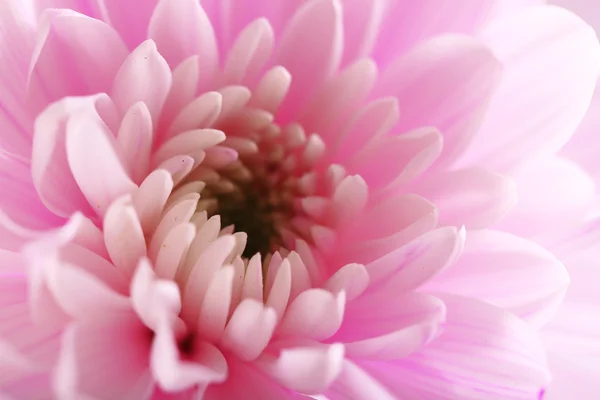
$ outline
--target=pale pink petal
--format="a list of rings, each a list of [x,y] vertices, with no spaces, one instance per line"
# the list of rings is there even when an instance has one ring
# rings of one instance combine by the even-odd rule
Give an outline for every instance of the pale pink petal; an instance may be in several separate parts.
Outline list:
[[[220,269],[227,258],[235,246],[235,238],[231,236],[223,236],[212,242],[200,256],[197,260],[190,274],[183,292],[183,313],[182,318],[187,321],[195,321],[199,314],[204,296],[211,282],[216,271]]]
[[[215,145],[224,141],[226,137],[222,131],[211,129],[195,129],[179,134],[168,141],[157,150],[153,156],[153,164],[160,164],[171,158],[182,155],[193,155],[197,152]]]
[[[327,81],[309,102],[306,109],[298,120],[307,132],[318,132],[327,144],[334,142],[335,135],[343,123],[359,110],[377,80],[377,65],[370,59],[366,58],[357,61],[350,65],[336,76]],[[292,86],[296,76],[292,75]],[[324,108],[328,112],[323,112]]]
[[[264,110],[268,112],[275,113],[286,96],[291,84],[292,77],[289,71],[285,67],[277,66],[265,73],[255,89],[253,90],[252,97],[250,104],[251,105]]]
[[[344,347],[340,344],[324,345],[316,344],[312,347],[304,346],[283,348],[276,357],[266,353],[257,360],[257,366],[287,388],[303,393],[319,393],[325,390],[337,377],[342,369],[344,354]]]
[[[344,292],[334,294],[322,289],[310,289],[301,293],[291,302],[278,327],[277,333],[283,337],[287,336],[309,338],[320,341],[329,338],[337,331],[341,324],[343,319],[346,299]]]
[[[217,119],[221,112],[222,104],[222,95],[217,92],[207,92],[192,101],[184,107],[181,110],[176,116],[169,129],[169,133],[168,137],[172,137],[176,134],[200,128],[209,128]]]
[[[387,3],[387,7],[383,10],[385,18],[379,32],[379,36],[372,52],[374,59],[381,65],[385,65],[424,40],[440,34],[449,32],[460,33],[474,33],[487,21],[492,10],[499,2],[495,0],[466,0],[458,8],[453,0],[440,0],[433,2],[417,2],[410,0],[401,0]]]
[[[367,105],[352,118],[346,128],[340,131],[340,134],[334,146],[334,160],[345,160],[361,150],[369,141],[374,140],[389,132],[399,119],[398,101],[393,97],[386,97],[372,102]]]
[[[411,186],[413,190],[435,203],[440,214],[440,223],[444,225],[464,225],[468,228],[475,229],[489,227],[498,221],[511,210],[514,205],[521,201],[521,196],[517,194],[517,188],[512,180],[502,175],[481,168],[468,168],[451,171],[446,171],[430,175]]]
[[[229,313],[231,303],[232,285],[234,274],[234,266],[226,266],[215,272],[209,285],[205,293],[200,312],[198,322],[198,331],[202,333],[209,340],[214,341],[218,341],[223,334]]]
[[[146,39],[148,25],[154,9],[158,3],[158,0],[146,0],[143,2],[132,2],[117,0],[95,0],[101,5],[104,17],[118,31],[126,45],[131,49],[137,47],[142,41]],[[81,3],[92,3],[89,0],[79,1]]]
[[[566,143],[582,119],[590,103],[600,68],[600,47],[595,32],[578,17],[565,10],[555,7],[533,7],[495,21],[487,27],[482,38],[491,46],[502,63],[506,65],[504,78],[491,103],[480,133],[475,139],[462,162],[466,164],[477,162],[492,168],[512,169],[537,154],[554,152]],[[524,84],[530,90],[522,91]],[[515,97],[513,93],[523,93]]]
[[[256,359],[262,352],[271,340],[277,321],[277,316],[274,310],[265,306],[253,299],[244,299],[238,306],[233,313],[229,321],[223,334],[221,342],[223,346],[236,354],[241,359],[247,361]]]
[[[442,330],[445,317],[445,305],[440,299],[426,294],[412,293],[403,296],[389,291],[375,293],[361,297],[348,304],[346,316],[339,330],[331,339],[345,343],[348,356],[369,359],[385,359],[390,360],[403,358],[416,351],[439,335]],[[377,304],[386,304],[386,307],[377,307]]]
[[[294,119],[309,97],[323,81],[330,77],[337,67],[340,61],[342,50],[342,39],[343,35],[341,6],[338,0],[310,0],[302,5],[287,24],[279,42],[274,60],[275,64],[281,65],[287,69],[293,77],[292,83],[288,94],[278,114],[278,122],[288,122]]]
[[[39,113],[47,104],[67,96],[88,95],[106,91],[127,54],[126,48],[118,34],[108,25],[103,22],[75,12],[71,10],[47,10],[42,17],[38,30],[36,43],[30,67],[28,89],[30,106]]]
[[[0,201],[0,209],[15,223],[27,229],[46,229],[57,226],[63,222],[61,218],[50,212],[42,202],[37,192],[31,177],[32,172],[29,160],[24,159],[19,156],[0,150],[0,185],[3,189],[3,195]]]
[[[545,352],[540,340],[530,326],[507,312],[473,299],[444,295],[443,300],[447,307],[447,319],[443,334],[420,351],[403,360],[387,363],[363,361],[357,363],[399,398],[414,398],[432,400],[443,398],[471,400],[492,399],[515,400],[538,399],[550,379],[546,363]]]
[[[201,342],[198,338],[194,348],[193,361],[181,360],[173,330],[164,319],[159,326],[152,344],[150,363],[153,376],[159,386],[164,390],[171,392],[189,389],[199,384],[205,384],[213,382],[223,382],[227,376],[227,363],[223,355],[218,349],[208,342]]]
[[[173,281],[158,280],[148,260],[142,259],[139,264],[131,283],[131,298],[132,306],[143,323],[149,328],[156,332],[159,328],[165,315],[175,316],[181,311],[181,301],[179,289]]]
[[[512,234],[491,230],[469,231],[464,251],[458,262],[424,286],[423,290],[438,292],[444,292],[474,297],[511,311],[538,326],[543,325],[556,311],[557,303],[554,296],[563,296],[569,282],[569,277],[563,265],[556,257],[540,246]]]
[[[388,10],[388,2],[384,1],[370,0],[343,0],[342,5],[344,13],[343,17],[344,25],[344,50],[342,64],[348,64],[369,54],[376,42],[382,24],[385,18],[385,14]]]
[[[112,85],[112,97],[120,111],[124,113],[137,102],[144,102],[151,114],[155,127],[161,110],[171,87],[172,77],[169,66],[161,54],[157,51],[156,44],[151,40],[147,40],[138,46],[126,59],[117,74]]]
[[[25,103],[29,67],[35,41],[35,27],[30,23],[26,22],[27,18],[24,1],[16,0],[7,0],[0,3],[0,24],[2,31],[0,42],[0,52],[5,60],[0,66],[0,127],[5,132],[11,132],[11,135],[3,135],[0,139],[0,146],[7,151],[23,157],[29,157],[31,153],[31,138],[34,115],[30,114],[30,110],[22,105]]]
[[[223,78],[226,84],[238,84],[244,82],[252,82],[264,66],[270,57],[274,44],[274,34],[271,26],[268,20],[264,18],[259,18],[251,23],[245,28],[240,33],[232,47],[227,54],[227,58],[223,70]]]
[[[450,227],[445,227],[428,232],[396,250],[366,265],[366,269],[371,281],[369,292],[392,293],[392,292],[401,293],[416,289],[441,271],[455,263],[462,253],[465,241],[465,231]]]
[[[71,117],[80,113],[97,113],[101,115],[114,107],[111,100],[105,94],[83,98],[68,98],[54,104],[45,110],[36,120],[31,166],[33,181],[42,201],[47,208],[56,214],[67,218],[77,210],[88,215],[93,215],[92,209],[75,181],[67,160],[66,141],[66,123]]]
[[[361,295],[368,287],[370,279],[369,273],[365,266],[358,264],[349,264],[342,267],[336,272],[323,284],[323,288],[335,294],[342,292],[345,292],[347,301],[351,301]]]
[[[148,360],[151,344],[148,330],[136,320],[132,320],[115,323],[97,321],[85,324],[80,322],[70,325],[63,337],[61,354],[54,379],[54,388],[58,394],[67,398],[111,399],[116,398],[145,398],[151,393],[153,386]]]
[[[108,252],[112,261],[116,267],[121,269],[131,276],[136,268],[140,259],[146,256],[146,244],[142,228],[140,221],[132,204],[130,198],[125,198],[114,201],[105,213],[103,227],[104,239]]]
[[[384,71],[375,91],[376,95],[393,95],[397,98],[402,115],[395,129],[399,133],[426,126],[436,126],[444,136],[444,146],[440,161],[447,163],[460,155],[478,130],[490,98],[494,92],[501,74],[501,64],[495,57],[491,49],[470,37],[455,35],[445,35],[428,40],[394,62],[388,69]]]
[[[574,230],[596,201],[595,196],[596,188],[594,182],[587,173],[574,163],[566,159],[557,157],[551,157],[529,165],[525,168],[515,177],[518,193],[518,202],[508,215],[495,226],[501,229],[516,232],[525,237],[546,237],[559,235],[564,236],[565,233]],[[548,226],[552,226],[552,232],[548,231]]]
[[[199,81],[202,88],[209,84],[215,73],[219,56],[215,37],[211,22],[200,4],[198,0],[183,0],[176,2],[169,0],[161,0],[153,13],[148,30],[148,36],[155,41],[161,54],[165,57],[170,66],[174,68],[190,56],[197,55],[200,76]]]
[[[155,259],[159,252],[163,243],[171,230],[178,225],[189,222],[195,211],[197,204],[197,198],[190,199],[184,199],[165,212],[153,233],[149,248],[149,254],[151,259]]]
[[[248,263],[244,279],[244,283],[242,289],[242,299],[251,298],[263,303],[263,285],[262,266],[260,253],[258,253],[252,257]]]
[[[349,172],[359,174],[369,184],[369,188],[373,191],[384,188],[389,185],[397,186],[407,183],[424,171],[436,160],[442,151],[443,136],[434,128],[422,128],[401,135],[384,137],[378,140],[373,140],[367,148],[360,152],[347,163]]]
[[[325,393],[327,399],[332,400],[352,400],[367,399],[390,400],[395,400],[397,399],[372,377],[367,373],[351,361],[347,359],[344,361],[342,370],[339,376]]]
[[[112,201],[121,196],[133,192],[137,187],[128,175],[115,148],[115,140],[103,122],[92,116],[81,114],[71,118],[67,124],[66,148],[68,163],[74,178],[88,202],[99,215],[103,215]]]
[[[310,400],[311,397],[303,396],[292,392],[283,387],[266,374],[263,373],[250,363],[242,361],[233,357],[227,358],[228,366],[228,381],[224,384],[211,384],[204,393],[202,400],[245,399],[301,400]],[[180,400],[193,400],[185,398]]]
[[[150,234],[160,222],[160,216],[173,187],[173,181],[170,174],[164,170],[156,170],[149,174],[141,184],[138,190],[135,191],[132,196],[132,201],[136,210],[140,223],[145,234]]]
[[[139,102],[132,105],[126,113],[121,122],[117,136],[118,142],[122,150],[122,154],[125,161],[126,166],[135,182],[140,183],[148,174],[148,170],[150,162],[150,155],[153,138],[153,131],[152,116],[146,103]]]

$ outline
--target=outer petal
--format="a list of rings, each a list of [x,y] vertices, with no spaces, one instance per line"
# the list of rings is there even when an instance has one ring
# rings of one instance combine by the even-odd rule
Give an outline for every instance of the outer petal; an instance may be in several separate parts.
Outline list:
[[[400,0],[393,2],[387,2],[387,6],[384,12],[385,18],[379,34],[379,37],[372,52],[374,58],[381,65],[385,65],[398,56],[408,51],[418,43],[440,34],[449,32],[458,33],[473,33],[485,23],[489,17],[491,11],[498,2],[497,0],[464,0],[459,8],[453,0],[440,0],[432,2],[417,2],[410,0]]]
[[[274,63],[284,66],[293,77],[292,83],[287,96],[278,114],[279,122],[288,122],[294,119],[311,94],[335,71],[340,61],[342,49],[342,11],[338,0],[311,0],[301,6],[287,25],[283,33],[275,56]]]
[[[28,94],[30,103],[34,110],[39,112],[48,104],[66,96],[88,95],[106,91],[120,66],[128,53],[118,34],[108,25],[103,22],[69,10],[48,10],[43,17],[39,25],[37,40],[30,68]]]
[[[440,215],[440,224],[445,225],[464,225],[472,229],[485,228],[500,220],[517,202],[517,188],[512,180],[499,174],[479,168],[470,168],[451,171],[445,171],[438,174],[431,174],[414,184],[411,188],[437,205]]]
[[[550,379],[546,364],[544,347],[529,325],[505,311],[472,299],[444,295],[443,299],[448,309],[447,320],[443,335],[420,351],[406,359],[391,363],[359,362],[360,366],[381,382],[398,398],[416,398],[426,400],[453,399],[470,400],[527,400],[539,398]]]
[[[444,146],[441,160],[447,162],[453,159],[462,152],[478,129],[489,101],[497,85],[501,72],[501,64],[488,47],[472,38],[458,35],[447,35],[434,38],[420,45],[404,56],[399,58],[385,70],[375,90],[376,95],[393,95],[397,97],[402,116],[395,129],[400,133],[425,126],[436,126],[444,136]]]
[[[496,226],[500,229],[515,232],[522,236],[533,238],[550,238],[558,235],[562,237],[574,230],[595,203],[595,185],[591,177],[574,163],[566,159],[557,157],[549,157],[526,166],[515,178],[518,194],[518,201],[515,206]],[[590,144],[589,147],[596,147]]]
[[[198,0],[182,0],[175,2],[168,0],[162,0],[154,10],[148,30],[148,37],[155,41],[161,54],[165,57],[170,66],[174,68],[190,56],[198,55],[200,78],[200,86],[206,86],[213,75],[218,64],[218,50],[211,22],[200,4]]]
[[[147,398],[153,389],[153,384],[149,369],[150,333],[137,319],[116,323],[103,323],[99,321],[89,324],[76,323],[70,326],[63,336],[61,355],[54,381],[54,387],[58,394],[64,398],[87,398],[101,400],[111,400],[116,398],[131,399],[140,399]]]
[[[145,103],[151,115],[155,126],[164,103],[171,87],[172,79],[171,72],[164,58],[159,54],[154,41],[148,40],[139,45],[127,58],[119,70],[114,80],[112,92],[112,97],[123,115],[137,102],[141,101]]]
[[[159,0],[144,0],[143,2],[114,0],[95,0],[101,2],[106,20],[110,21],[111,26],[116,29],[129,49],[133,49],[146,39],[149,22],[153,12]]]
[[[555,7],[534,7],[498,20],[486,28],[482,36],[506,67],[506,74],[490,106],[490,110],[481,129],[464,158],[463,163],[477,163],[498,169],[510,169],[538,154],[554,152],[565,144],[581,121],[590,103],[600,68],[600,47],[595,32],[580,19],[566,10]]]
[[[422,290],[457,294],[474,297],[509,310],[539,326],[543,325],[553,314],[569,283],[569,277],[563,265],[557,258],[540,246],[514,235],[498,231],[485,230],[481,231],[471,231],[468,236],[463,254],[456,264],[425,285]]]
[[[32,126],[34,117],[23,104],[25,103],[29,65],[33,51],[35,36],[33,24],[29,23],[26,16],[26,3],[19,0],[7,0],[0,3],[0,23],[2,30],[0,37],[0,54],[6,62],[0,63],[0,130],[12,133],[0,135],[0,146],[7,151],[26,157],[31,154],[31,142]]]

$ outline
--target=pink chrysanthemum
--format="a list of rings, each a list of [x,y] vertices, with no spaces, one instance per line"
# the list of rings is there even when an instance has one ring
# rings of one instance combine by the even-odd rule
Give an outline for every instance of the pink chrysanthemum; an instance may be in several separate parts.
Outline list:
[[[18,399],[281,399],[323,395],[330,399],[534,399],[542,397],[550,377],[538,331],[553,315],[562,299],[569,279],[561,263],[537,241],[538,217],[523,202],[502,219],[514,205],[521,178],[565,144],[588,106],[600,64],[600,49],[595,34],[580,19],[561,9],[526,2],[470,1],[458,8],[450,1],[306,0],[201,1],[193,0],[39,0],[32,3],[14,0],[0,4],[0,124],[0,168],[4,192],[0,197],[0,237],[3,257],[0,272],[0,395]]]

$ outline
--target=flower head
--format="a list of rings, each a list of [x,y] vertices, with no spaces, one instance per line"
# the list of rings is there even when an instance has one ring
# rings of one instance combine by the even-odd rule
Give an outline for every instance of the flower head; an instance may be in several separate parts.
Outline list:
[[[0,48],[11,60],[3,76],[3,122],[10,133],[2,136],[1,169],[11,193],[0,197],[2,236],[7,261],[0,274],[0,326],[0,348],[8,361],[0,363],[0,390],[10,396],[107,399],[130,398],[284,399],[323,394],[332,399],[465,398],[527,399],[542,395],[549,379],[544,350],[534,329],[546,323],[563,297],[568,278],[559,260],[510,226],[518,183],[528,157],[544,157],[562,147],[583,115],[599,68],[600,49],[592,31],[571,13],[551,7],[502,7],[500,2],[475,2],[461,11],[444,2],[434,8],[422,4],[346,0],[199,2],[195,0],[61,2],[39,0],[28,24],[16,14],[13,1],[1,7],[6,29]],[[532,89],[520,98],[514,93],[526,82]],[[537,76],[544,62],[550,66],[543,77]],[[535,104],[531,119],[523,107]]]

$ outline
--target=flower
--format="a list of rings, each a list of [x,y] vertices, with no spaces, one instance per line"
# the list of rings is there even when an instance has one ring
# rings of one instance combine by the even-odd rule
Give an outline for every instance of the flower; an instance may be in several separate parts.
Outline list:
[[[2,352],[0,391],[15,398],[127,398],[300,398],[321,393],[332,399],[458,398],[523,399],[541,397],[549,380],[544,350],[535,330],[548,320],[563,297],[568,278],[561,263],[540,245],[501,230],[519,188],[507,176],[517,177],[530,158],[551,155],[566,142],[587,108],[598,72],[600,55],[596,36],[579,18],[559,8],[474,1],[462,10],[443,0],[434,7],[403,1],[393,5],[373,0],[238,1],[234,3],[188,0],[135,1],[71,1],[39,0],[29,14],[20,2],[3,2],[0,51],[8,61],[0,69],[3,125],[1,167],[7,192],[0,196],[2,244],[5,256],[0,277],[0,348]]]

